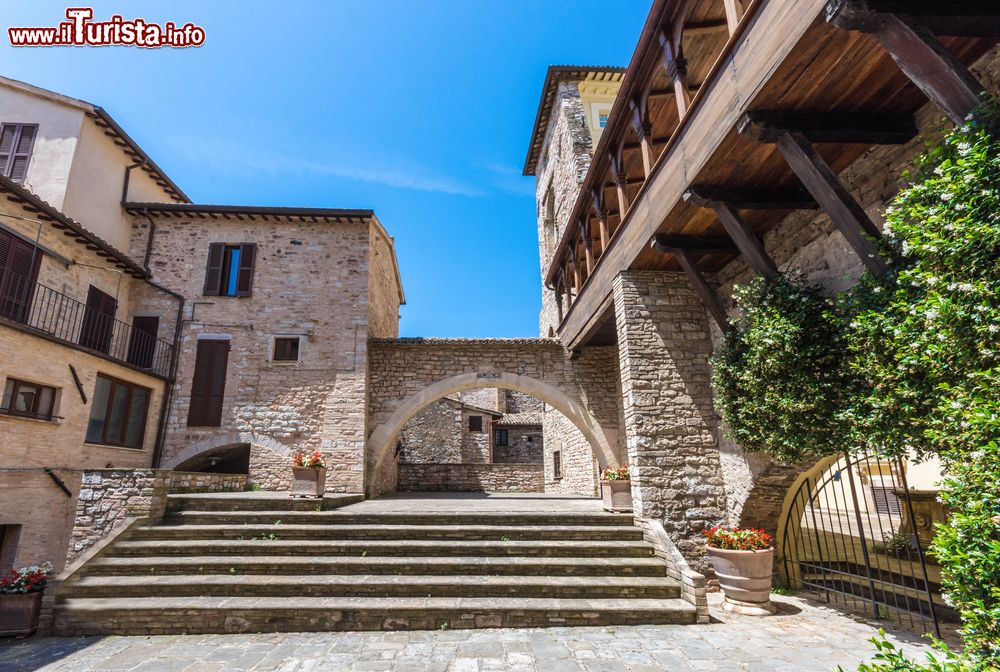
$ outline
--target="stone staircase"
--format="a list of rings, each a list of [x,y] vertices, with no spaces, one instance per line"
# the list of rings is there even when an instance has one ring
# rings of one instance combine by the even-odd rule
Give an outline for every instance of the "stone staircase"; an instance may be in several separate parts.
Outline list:
[[[162,524],[141,527],[91,560],[59,591],[54,608],[55,634],[72,635],[426,629],[634,624],[694,623],[695,606],[681,599],[678,583],[666,576],[666,568],[628,516],[599,513],[396,512],[368,513],[324,509],[314,500],[255,498],[249,493],[244,496],[169,495],[168,513]]]

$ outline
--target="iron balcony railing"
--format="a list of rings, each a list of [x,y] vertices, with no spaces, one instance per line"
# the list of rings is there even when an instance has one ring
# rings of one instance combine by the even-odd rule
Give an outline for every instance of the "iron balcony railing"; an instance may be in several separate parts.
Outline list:
[[[0,271],[0,318],[12,321],[61,341],[102,353],[115,360],[147,370],[157,376],[168,377],[174,348],[171,343],[116,319],[113,314],[100,311],[51,288],[36,282],[22,275]]]

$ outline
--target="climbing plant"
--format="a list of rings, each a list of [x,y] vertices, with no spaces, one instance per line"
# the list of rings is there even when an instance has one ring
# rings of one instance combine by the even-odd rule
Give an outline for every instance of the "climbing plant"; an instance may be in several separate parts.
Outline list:
[[[966,650],[961,669],[1000,669],[1000,387],[1000,143],[995,112],[986,109],[920,158],[911,185],[902,190],[886,213],[886,236],[900,260],[898,274],[883,284],[867,278],[851,295],[849,303],[855,310],[846,332],[852,370],[867,384],[858,387],[849,412],[859,446],[940,457],[948,471],[939,496],[950,508],[949,524],[940,527],[931,550],[942,564],[945,594],[962,616]]]
[[[768,452],[783,460],[792,461],[807,453],[823,454],[843,451],[850,429],[841,416],[852,386],[845,359],[846,349],[840,315],[835,302],[821,293],[820,288],[798,277],[781,276],[775,279],[758,278],[735,289],[734,297],[740,310],[740,316],[713,357],[713,381],[731,436],[747,450]]]

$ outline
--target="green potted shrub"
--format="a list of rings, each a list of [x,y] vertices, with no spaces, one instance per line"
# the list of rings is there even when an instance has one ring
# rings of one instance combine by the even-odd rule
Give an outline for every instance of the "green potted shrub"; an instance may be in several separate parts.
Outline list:
[[[43,593],[46,582],[53,569],[51,564],[47,562],[39,566],[35,565],[12,570],[0,580],[0,635],[25,637],[34,633],[37,627]]]
[[[773,614],[776,610],[770,599],[772,582],[774,549],[772,537],[762,529],[750,529],[715,527],[703,532],[707,538],[707,552],[725,597],[724,610],[747,615],[758,615]]]
[[[317,450],[307,453],[298,450],[293,453],[293,480],[290,495],[294,497],[323,497],[325,490],[326,467],[322,453]]]
[[[617,468],[608,466],[602,473],[600,483],[604,510],[614,512],[631,513],[633,509],[630,473],[628,466]]]

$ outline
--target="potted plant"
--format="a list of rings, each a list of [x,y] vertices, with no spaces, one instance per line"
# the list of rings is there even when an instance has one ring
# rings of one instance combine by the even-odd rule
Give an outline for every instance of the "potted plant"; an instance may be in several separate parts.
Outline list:
[[[631,513],[633,509],[632,501],[630,471],[627,466],[615,468],[609,466],[601,473],[601,491],[603,506],[606,511],[625,513]]]
[[[714,527],[704,532],[707,538],[708,555],[725,597],[724,610],[736,613],[751,615],[773,614],[776,610],[770,599],[774,551],[772,537],[762,529],[749,529]]]
[[[326,468],[322,453],[317,450],[307,453],[298,450],[293,453],[293,481],[290,496],[295,497],[322,497],[325,491]]]
[[[37,627],[43,591],[48,577],[52,571],[52,565],[47,562],[40,566],[30,566],[12,570],[0,580],[0,635],[7,636],[11,635],[23,637],[33,634]]]

